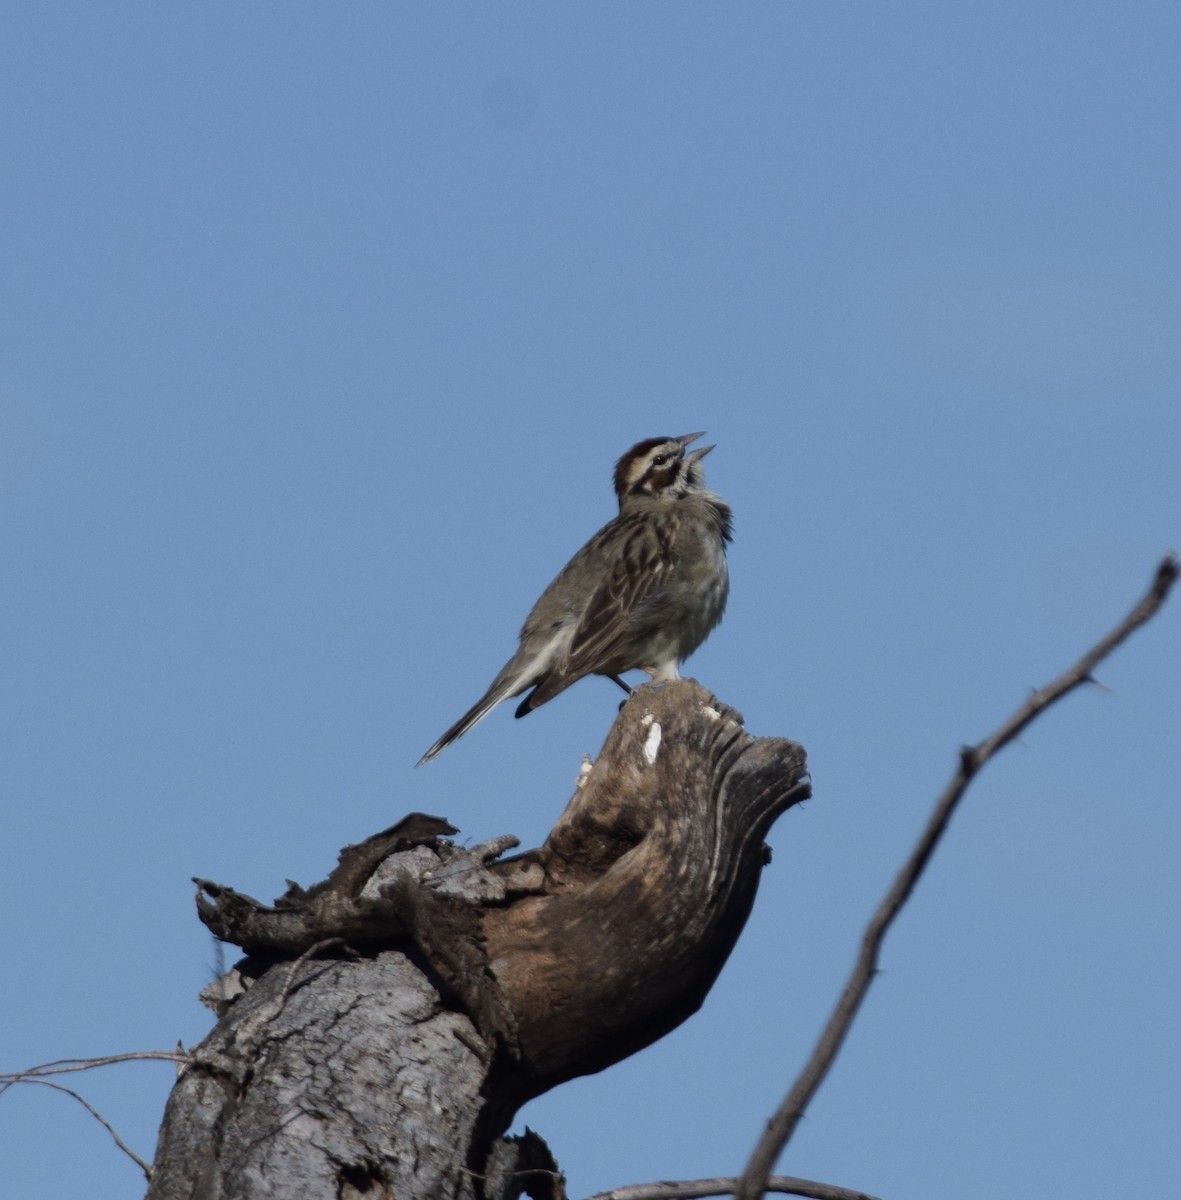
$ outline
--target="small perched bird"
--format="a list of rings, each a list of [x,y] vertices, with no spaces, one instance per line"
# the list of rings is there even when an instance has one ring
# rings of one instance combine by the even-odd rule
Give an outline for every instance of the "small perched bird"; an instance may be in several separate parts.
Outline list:
[[[619,459],[613,477],[620,513],[584,545],[546,589],[524,622],[517,652],[504,666],[481,699],[428,749],[417,765],[430,761],[504,700],[532,689],[516,710],[517,718],[525,715],[589,674],[605,675],[630,693],[619,674],[638,667],[658,680],[679,679],[679,666],[705,639],[722,618],[729,586],[725,544],[731,537],[731,509],[705,486],[702,460],[714,446],[687,451],[702,432],[676,437],[657,437],[638,442]]]

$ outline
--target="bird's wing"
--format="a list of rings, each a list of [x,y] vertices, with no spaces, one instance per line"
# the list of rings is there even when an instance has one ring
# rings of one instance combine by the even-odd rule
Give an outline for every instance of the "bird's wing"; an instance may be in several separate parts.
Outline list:
[[[638,514],[617,518],[615,536],[608,540],[609,559],[603,563],[603,577],[582,612],[563,660],[556,665],[560,673],[575,678],[591,673],[610,663],[629,633],[632,616],[644,600],[659,590],[672,563],[673,553],[672,528]],[[637,664],[612,668],[619,671]]]

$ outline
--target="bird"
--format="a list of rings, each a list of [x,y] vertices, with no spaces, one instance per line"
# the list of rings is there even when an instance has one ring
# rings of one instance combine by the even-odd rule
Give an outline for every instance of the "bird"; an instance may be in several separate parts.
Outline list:
[[[605,675],[630,694],[632,689],[619,677],[624,671],[641,668],[655,680],[679,679],[679,665],[700,646],[722,617],[730,588],[725,546],[732,538],[732,511],[724,500],[706,488],[702,460],[715,446],[688,449],[704,432],[672,437],[652,437],[634,444],[616,463],[613,479],[620,512],[582,547],[543,592],[520,629],[518,649],[493,680],[484,695],[427,750],[416,765],[429,762],[505,700],[529,692],[514,713],[521,718],[589,674]]]

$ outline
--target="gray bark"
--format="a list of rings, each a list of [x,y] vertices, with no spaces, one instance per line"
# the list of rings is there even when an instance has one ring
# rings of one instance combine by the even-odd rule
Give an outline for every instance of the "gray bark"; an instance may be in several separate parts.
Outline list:
[[[560,1178],[539,1138],[502,1139],[521,1103],[576,1075],[598,1071],[662,1036],[699,1008],[747,919],[767,853],[762,839],[779,813],[808,794],[803,748],[781,739],[753,739],[741,728],[741,718],[692,681],[642,687],[624,706],[597,761],[540,849],[497,862],[511,838],[466,852],[445,839],[450,827],[435,818],[414,817],[344,852],[329,879],[307,891],[294,886],[273,908],[203,882],[198,907],[211,929],[249,952],[217,999],[222,1019],[179,1078],[166,1110],[149,1200],[379,1197],[496,1200],[520,1195],[561,1196]]]
[[[307,960],[298,967],[290,992],[283,998],[287,967],[275,968],[235,1002],[179,1080],[168,1103],[160,1157],[148,1195],[160,1198],[267,1198],[373,1196],[473,1196],[457,1169],[457,1152],[468,1145],[481,1107],[479,1091],[491,1054],[464,1015],[446,1008],[422,970],[399,951],[389,950],[354,961]]]

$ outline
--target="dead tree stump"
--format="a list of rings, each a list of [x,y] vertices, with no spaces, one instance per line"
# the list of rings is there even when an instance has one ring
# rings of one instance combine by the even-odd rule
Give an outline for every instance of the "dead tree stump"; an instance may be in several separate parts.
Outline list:
[[[602,751],[541,848],[502,860],[512,837],[464,851],[446,838],[456,831],[440,819],[416,815],[344,852],[330,878],[306,891],[293,884],[273,908],[200,880],[198,911],[215,934],[246,949],[247,957],[210,992],[222,1019],[183,1069],[167,1106],[148,1200],[342,1200],[353,1197],[481,1200],[562,1195],[561,1178],[538,1137],[502,1138],[520,1105],[565,1080],[602,1069],[658,1039],[698,1009],[725,962],[749,914],[767,852],[763,840],[776,817],[809,794],[803,748],[786,740],[750,737],[740,718],[692,680],[642,686],[623,707]]]

